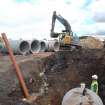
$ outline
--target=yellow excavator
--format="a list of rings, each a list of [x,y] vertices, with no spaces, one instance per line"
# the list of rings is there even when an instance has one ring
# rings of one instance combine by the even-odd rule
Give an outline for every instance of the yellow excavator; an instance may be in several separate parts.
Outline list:
[[[75,33],[74,35],[71,29],[71,27],[69,23],[69,22],[60,15],[57,15],[55,10],[53,13],[52,19],[51,30],[50,34],[51,38],[59,38],[60,47],[61,51],[63,49],[68,49],[66,50],[73,48],[80,48],[79,44],[78,46],[79,40],[79,39],[76,35]],[[65,28],[66,29],[61,31],[63,32],[58,33],[54,32],[55,22],[57,19]]]

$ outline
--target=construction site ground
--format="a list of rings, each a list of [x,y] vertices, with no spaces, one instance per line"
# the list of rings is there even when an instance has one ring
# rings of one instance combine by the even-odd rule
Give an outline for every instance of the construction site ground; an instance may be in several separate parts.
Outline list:
[[[21,100],[25,97],[23,97],[23,94],[17,78],[16,75],[14,67],[8,55],[0,55],[0,105],[61,105],[62,100],[64,95],[67,91],[71,89],[79,86],[81,82],[85,82],[87,88],[90,88],[91,82],[91,76],[96,73],[99,77],[98,81],[99,83],[99,95],[101,98],[104,104],[105,104],[105,54],[105,49],[76,49],[78,50],[70,51],[61,51],[53,53],[46,53],[48,52],[36,54],[23,56],[24,55],[16,55],[17,64],[18,63],[24,76],[25,81],[30,93],[31,94],[36,93],[34,94],[43,93],[41,97],[38,98],[35,102],[31,103],[28,103]],[[44,72],[44,76],[39,75],[43,72]],[[46,82],[47,86],[44,86]]]

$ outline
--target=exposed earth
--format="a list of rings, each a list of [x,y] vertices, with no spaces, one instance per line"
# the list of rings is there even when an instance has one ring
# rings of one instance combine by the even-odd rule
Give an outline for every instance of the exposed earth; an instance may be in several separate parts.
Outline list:
[[[45,53],[30,55],[24,56],[20,55],[16,56],[17,61],[21,69],[25,79],[26,84],[29,90],[30,94],[34,93],[37,94],[42,94],[42,96],[37,99],[36,102],[30,103],[30,104],[26,102],[22,101],[23,97],[23,93],[22,92],[18,81],[15,72],[15,70],[8,56],[0,56],[1,61],[0,64],[0,105],[61,105],[62,99],[64,95],[67,91],[71,89],[79,86],[81,82],[85,82],[87,88],[90,88],[91,80],[91,76],[96,73],[99,77],[98,82],[99,80],[99,95],[103,101],[104,105],[105,103],[105,54],[105,50],[103,49],[77,49],[79,50],[69,51],[62,51],[54,53]],[[41,73],[43,74],[44,72],[44,75],[40,75]]]

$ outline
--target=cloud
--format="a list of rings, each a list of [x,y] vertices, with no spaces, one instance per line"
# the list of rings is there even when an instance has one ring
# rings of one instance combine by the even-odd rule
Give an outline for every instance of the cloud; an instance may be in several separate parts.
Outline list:
[[[17,38],[22,37],[27,38],[31,38],[34,33],[39,33],[47,31],[46,30],[47,27],[48,29],[49,23],[46,27],[47,22],[48,21],[46,17],[48,16],[48,17],[50,16],[46,15],[47,11],[45,7],[45,10],[44,8],[40,8],[40,6],[28,3],[29,2],[23,2],[25,3],[18,4],[12,0],[6,0],[8,1],[3,0],[6,2],[2,2],[2,7],[0,4],[0,30],[1,30],[0,32],[4,32],[8,33],[8,36],[12,38]],[[40,34],[38,37],[40,38]],[[33,37],[35,37],[38,35],[36,34],[37,35]],[[44,30],[45,28],[45,31]]]
[[[91,4],[91,8],[93,15],[93,19],[97,22],[105,22],[105,2],[104,4],[105,1],[103,0],[96,0],[98,1],[93,1],[92,6]]]
[[[99,35],[104,35],[105,37],[105,30],[101,30],[99,31],[98,31],[94,34]]]
[[[77,0],[79,1],[75,0],[65,0],[66,5],[67,4],[70,4],[75,7],[80,8],[87,6],[91,3],[91,0]]]
[[[33,4],[29,2],[20,2],[20,0],[17,1],[19,2],[15,2],[14,0],[3,0],[1,4],[0,5],[0,27],[1,31],[7,32],[8,33],[10,37],[15,38],[20,36],[21,38],[21,36],[17,34],[26,34],[24,35],[23,35],[26,39],[26,36],[28,33],[30,38],[33,34],[31,33],[43,34],[45,31],[45,34],[49,32],[50,29],[49,26],[50,21],[49,20],[51,16],[50,15],[50,11],[52,16],[52,13],[53,9],[56,9],[55,3],[53,2],[49,2],[46,0],[44,2],[41,0],[39,3],[39,5],[36,5],[34,2]],[[63,6],[63,0],[61,3],[61,6]],[[39,34],[38,37],[40,36]],[[24,0],[21,0],[22,1]]]
[[[104,26],[105,28],[105,23],[98,23],[100,22],[96,23],[95,27],[96,29],[96,33],[95,34],[101,35],[105,35],[105,30]]]
[[[95,3],[95,0],[91,5],[91,0],[78,0],[78,3],[77,0],[2,0],[2,3],[0,3],[0,32],[6,32],[8,35],[8,37],[16,39],[22,38],[27,39],[37,38],[40,39],[46,38],[50,38],[50,34],[51,24],[52,14],[55,9],[59,15],[60,14],[66,19],[69,21],[73,31],[79,34],[80,35],[94,33],[96,32],[96,28],[95,27],[96,25],[94,21],[94,18],[92,18],[93,11],[91,7],[92,12],[88,9],[86,8]],[[61,24],[57,22],[56,24],[57,28],[56,26],[57,31],[59,31],[63,28]]]
[[[96,23],[89,25],[84,25],[76,26],[79,28],[77,29],[82,31],[79,31],[78,31],[80,36],[85,35],[105,35],[105,30],[104,26],[105,28],[105,23],[97,23],[96,21]]]

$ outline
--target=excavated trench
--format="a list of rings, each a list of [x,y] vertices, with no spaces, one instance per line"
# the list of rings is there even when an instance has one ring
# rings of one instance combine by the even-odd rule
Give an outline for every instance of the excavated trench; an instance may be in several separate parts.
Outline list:
[[[0,73],[0,99],[0,105],[47,105],[49,104],[54,105],[61,105],[61,102],[64,95],[67,91],[71,89],[79,86],[81,82],[85,82],[87,88],[90,88],[91,81],[91,77],[93,74],[97,74],[99,77],[99,81],[98,79],[99,85],[99,95],[101,98],[104,104],[105,104],[105,57],[105,50],[103,49],[96,49],[92,50],[86,49],[82,49],[80,50],[68,51],[62,52],[64,51],[58,52],[57,52],[45,58],[40,59],[40,58],[37,59],[33,57],[32,59],[19,63],[20,66],[24,75],[26,83],[30,93],[40,93],[43,95],[39,98],[38,98],[36,102],[30,104],[23,102],[22,101],[23,96],[16,77],[14,70],[12,69],[15,69],[11,66],[8,71]],[[43,71],[44,73],[44,75],[40,75]]]

